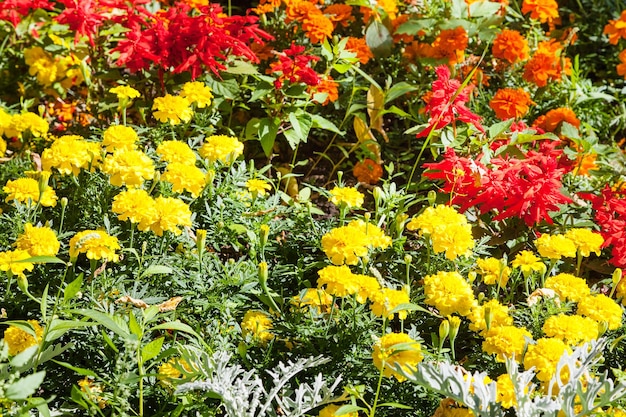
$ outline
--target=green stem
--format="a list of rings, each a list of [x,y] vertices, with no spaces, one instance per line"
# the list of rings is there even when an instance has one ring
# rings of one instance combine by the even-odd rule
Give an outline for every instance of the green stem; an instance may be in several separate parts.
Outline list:
[[[373,404],[370,410],[370,412],[369,417],[374,417],[377,406],[381,388],[384,370],[386,363],[386,362],[383,358],[378,380],[377,387]]]

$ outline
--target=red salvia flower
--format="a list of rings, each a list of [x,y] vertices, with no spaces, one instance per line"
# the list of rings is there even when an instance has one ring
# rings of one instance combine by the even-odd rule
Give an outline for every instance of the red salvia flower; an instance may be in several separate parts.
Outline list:
[[[0,20],[7,21],[16,27],[24,16],[28,15],[33,10],[39,9],[52,10],[54,7],[54,3],[49,0],[6,0],[1,2],[0,3]]]
[[[94,45],[93,36],[96,32],[98,28],[102,25],[105,18],[99,11],[98,3],[93,0],[58,0],[66,7],[59,15],[54,18],[58,23],[69,25],[70,30],[75,31],[75,43],[78,43],[81,36],[87,36],[92,46]]]
[[[319,61],[319,57],[312,55],[304,55],[305,47],[291,43],[293,44],[278,55],[278,62],[272,63],[270,67],[271,72],[279,73],[278,78],[273,82],[277,89],[281,88],[284,82],[296,83],[301,82],[309,86],[317,86],[320,82],[320,76],[310,67],[309,63]]]
[[[457,119],[464,122],[473,124],[480,132],[486,132],[480,123],[480,117],[469,110],[465,105],[469,98],[471,87],[462,87],[461,82],[455,79],[451,79],[450,69],[443,64],[435,69],[438,79],[433,82],[432,95],[424,110],[429,114],[429,124],[424,130],[417,134],[417,138],[428,136],[433,129],[441,129],[446,126],[454,123]]]

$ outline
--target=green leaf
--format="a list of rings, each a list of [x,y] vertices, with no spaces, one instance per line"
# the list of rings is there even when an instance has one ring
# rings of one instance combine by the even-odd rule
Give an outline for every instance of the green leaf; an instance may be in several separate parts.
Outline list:
[[[79,375],[93,377],[97,377],[96,373],[92,371],[87,369],[74,366],[66,362],[59,361],[53,360],[55,363],[71,370],[79,374]]]
[[[349,404],[341,406],[339,409],[338,408],[335,412],[335,416],[339,416],[351,413],[355,413],[359,411],[367,411],[365,408],[350,404]]]
[[[188,325],[183,323],[179,321],[173,321],[171,322],[166,322],[155,326],[150,329],[151,331],[158,330],[172,330],[181,331],[192,335],[200,339],[201,339],[200,335]]]
[[[148,267],[143,271],[142,272],[139,277],[140,279],[144,278],[148,276],[159,274],[171,274],[173,271],[173,269],[167,266],[163,265],[152,265]]]
[[[129,328],[132,334],[136,335],[140,341],[143,336],[143,330],[137,320],[132,310],[129,313]]]
[[[232,74],[245,74],[250,75],[257,74],[258,72],[255,66],[247,62],[239,60],[235,60],[231,65],[225,72]]]
[[[306,142],[311,128],[313,123],[310,115],[303,112],[297,113],[289,113],[289,119],[293,129],[298,138],[300,142]]]
[[[277,135],[280,122],[279,118],[271,118],[267,117],[259,120],[258,132],[257,133],[263,149],[268,158],[272,152],[275,140]]]
[[[386,402],[378,405],[380,407],[388,407],[402,409],[412,409],[412,407],[395,402]]]
[[[164,341],[164,337],[160,337],[145,345],[142,349],[141,353],[143,361],[145,362],[157,356],[160,352]]]
[[[94,310],[88,309],[84,309],[82,310],[72,310],[71,312],[79,314],[89,318],[93,320],[98,324],[102,325],[124,339],[130,339],[130,335],[127,324],[118,319],[118,321],[114,320],[114,316]]]
[[[338,62],[333,64],[333,69],[335,69],[338,73],[343,74],[350,70],[354,65],[351,63],[340,63]]]
[[[64,294],[63,299],[64,303],[66,303],[77,295],[80,290],[82,286],[83,280],[83,275],[81,272],[77,278],[68,284],[64,290]]]
[[[472,3],[469,7],[469,13],[472,18],[484,17],[488,17],[496,15],[500,10],[503,4],[489,1],[480,1]]]
[[[499,136],[510,128],[513,122],[513,119],[512,119],[500,122],[493,125],[488,128],[488,135],[490,139],[494,139]]]
[[[380,20],[375,20],[366,28],[365,38],[367,44],[374,56],[378,58],[390,56],[393,46],[393,39],[389,30]]]
[[[312,123],[312,128],[318,128],[330,131],[338,134],[342,136],[345,135],[345,132],[340,130],[334,123],[327,119],[319,115],[313,114],[310,115]]]
[[[576,140],[580,139],[580,135],[578,129],[573,125],[567,122],[562,122],[560,129],[560,133],[567,138],[574,140]]]
[[[42,319],[43,322],[47,321],[47,301],[49,289],[49,284],[46,284],[46,285],[42,294],[40,302],[40,308]]]
[[[40,371],[19,379],[12,384],[5,388],[5,397],[10,400],[22,400],[26,399],[34,394],[44,380],[45,375],[45,371]]]
[[[61,337],[69,331],[74,330],[85,327],[93,326],[93,323],[87,321],[69,320],[53,319],[50,324],[50,326],[46,335],[46,342],[50,342],[55,340]]]
[[[413,303],[405,303],[397,306],[392,310],[388,313],[391,314],[395,314],[401,311],[418,311],[430,314],[432,315],[433,313],[425,308]]]
[[[436,23],[436,19],[421,19],[417,20],[410,20],[400,25],[393,33],[400,35],[401,34],[416,35],[420,32],[424,30],[432,29]]]
[[[386,92],[385,97],[385,103],[388,103],[405,94],[418,90],[418,87],[410,84],[406,82],[400,82],[395,84]]]
[[[47,263],[66,264],[66,262],[56,257],[50,256],[34,256],[36,257],[31,257],[26,259],[15,261],[12,262],[21,263]]]

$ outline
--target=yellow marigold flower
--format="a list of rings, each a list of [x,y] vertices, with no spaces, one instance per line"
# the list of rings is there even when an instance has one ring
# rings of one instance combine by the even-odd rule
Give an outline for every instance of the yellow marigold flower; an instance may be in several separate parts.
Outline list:
[[[21,277],[25,277],[24,271],[33,271],[34,265],[29,262],[20,262],[22,261],[31,258],[31,256],[26,250],[17,249],[13,251],[0,252],[0,271],[3,271],[15,276]]]
[[[341,206],[343,205],[349,208],[358,207],[362,207],[364,200],[364,195],[358,191],[353,187],[341,187],[337,186],[330,191],[331,197],[330,201],[337,206]]]
[[[327,406],[320,410],[318,417],[339,417],[336,413],[341,407],[342,406],[336,405],[332,405],[332,404]],[[352,412],[348,413],[345,413],[341,414],[341,417],[358,417],[358,412]]]
[[[180,95],[185,98],[191,103],[196,103],[198,108],[204,108],[210,105],[213,98],[212,91],[210,87],[201,82],[195,81],[191,82],[188,82],[183,85]]]
[[[135,89],[129,86],[124,85],[120,85],[110,89],[109,91],[117,96],[118,100],[128,100],[140,97],[140,92]]]
[[[578,307],[577,314],[590,318],[599,323],[602,322],[606,322],[608,326],[608,330],[615,330],[621,327],[623,311],[619,304],[612,299],[602,294],[584,296],[578,303]]]
[[[36,77],[38,83],[44,86],[49,86],[53,84],[57,78],[57,66],[53,57],[41,47],[37,46],[24,50],[25,63],[29,66],[29,74]]]
[[[103,259],[107,261],[117,262],[120,256],[114,251],[121,249],[116,237],[108,235],[105,231],[95,230],[86,230],[77,233],[69,242],[69,254],[71,259],[76,259],[80,253],[85,253],[88,259],[93,260],[98,260]]]
[[[264,345],[274,338],[274,336],[271,332],[273,325],[271,318],[261,311],[254,311],[250,310],[245,313],[241,324],[242,334],[244,338],[248,335],[251,335],[252,339],[257,343]]]
[[[474,246],[474,241],[472,237],[471,226],[467,221],[466,217],[456,211],[453,207],[444,205],[439,205],[435,207],[429,207],[421,214],[410,221],[407,225],[407,229],[412,231],[419,230],[420,236],[426,235],[430,238],[435,253],[445,252],[445,256],[450,260],[454,260],[460,255],[465,255],[469,253]]]
[[[157,146],[156,151],[162,161],[169,162],[169,163],[176,162],[194,166],[196,162],[196,155],[192,149],[186,143],[179,141],[165,141]]]
[[[545,282],[544,287],[555,291],[560,298],[575,302],[579,301],[590,294],[590,289],[584,279],[576,277],[573,275],[565,273],[561,273],[547,278]]]
[[[204,158],[208,159],[211,162],[219,161],[225,164],[229,164],[236,160],[243,152],[244,146],[237,138],[223,135],[215,135],[207,137],[204,143],[199,150],[200,155]]]
[[[519,328],[515,326],[508,325],[506,326],[493,327],[484,333],[485,339],[482,344],[482,350],[487,353],[496,355],[496,361],[501,362],[505,362],[505,357],[515,357],[518,361],[521,357],[528,339],[532,340],[532,336],[530,332],[524,328]]]
[[[151,224],[156,221],[158,216],[155,201],[144,189],[133,188],[121,192],[114,197],[112,205],[112,211],[117,214],[119,220],[124,221],[128,220],[132,223],[138,223]]]
[[[181,121],[185,122],[189,122],[193,116],[193,111],[190,106],[190,102],[185,98],[183,97],[166,94],[166,96],[155,98],[152,108],[154,111],[153,116],[162,123],[168,122],[172,125],[178,125]]]
[[[468,317],[470,321],[469,329],[478,333],[482,333],[487,330],[487,319],[491,320],[489,328],[504,326],[511,326],[513,323],[513,319],[509,315],[509,309],[507,306],[503,305],[496,299],[492,299],[480,306],[474,307]]]
[[[189,372],[193,369],[188,364],[184,359],[180,358],[170,358],[168,361],[160,365],[157,372],[157,379],[161,381],[165,381],[173,379],[178,379],[184,376],[182,370]]]
[[[308,306],[310,310],[314,310],[318,313],[328,312],[333,301],[333,297],[322,289],[314,288],[308,288],[292,298],[290,303],[299,309],[302,309]]]
[[[354,220],[347,225],[333,229],[324,235],[321,242],[323,250],[333,264],[338,265],[344,264],[355,265],[358,263],[359,259],[367,255],[369,247],[384,249],[391,245],[391,238],[385,235],[383,231],[375,225],[363,222],[362,220]]]
[[[571,354],[571,349],[561,340],[553,338],[541,338],[534,344],[529,345],[523,361],[524,366],[527,370],[534,367],[538,379],[543,382],[549,381],[555,373],[557,365],[562,355],[566,352]],[[561,373],[566,373],[568,369],[563,369]],[[567,375],[561,375],[563,378]]]
[[[320,288],[325,287],[325,291],[330,294],[339,297],[345,297],[349,295],[355,294],[360,290],[359,285],[349,267],[345,265],[338,266],[330,265],[318,271],[317,287]]]
[[[5,131],[11,130],[10,129],[10,127],[12,123],[12,115],[11,115],[4,110],[4,109],[0,107],[0,136],[5,135]],[[6,136],[10,138],[10,136],[7,132]]]
[[[407,380],[403,375],[392,369],[399,365],[404,370],[409,370],[423,360],[420,344],[404,333],[390,333],[383,336],[374,344],[372,356],[373,362],[377,369],[383,370],[383,375],[387,377],[393,376],[400,382]]]
[[[388,288],[384,288],[379,291],[369,295],[372,302],[371,306],[371,310],[374,315],[392,320],[394,316],[394,314],[390,312],[400,305],[410,303],[410,299],[408,293],[404,290],[396,290]],[[399,318],[403,320],[406,319],[408,313],[406,310],[402,310],[397,313]]]
[[[558,8],[558,3],[554,0],[523,0],[522,5],[522,13],[525,14],[530,13],[530,18],[539,20],[542,23],[551,22],[559,17]]]
[[[3,188],[4,193],[8,194],[5,200],[6,202],[15,201],[28,204],[28,202],[35,203],[39,202],[41,206],[50,207],[54,207],[57,202],[57,196],[55,192],[51,187],[48,187],[41,193],[38,181],[32,178],[20,178],[15,180],[9,180]]]
[[[573,241],[564,235],[554,235],[544,234],[534,241],[540,256],[551,259],[561,259],[561,257],[576,257],[576,247]]]
[[[51,228],[44,226],[36,227],[29,223],[24,225],[24,232],[20,235],[16,241],[16,245],[17,249],[27,251],[32,256],[56,256],[60,248],[60,243],[57,238],[55,233]]]
[[[509,374],[507,373],[499,376],[496,381],[497,388],[496,401],[501,404],[503,408],[509,409],[517,405],[517,401],[514,389],[514,386]]]
[[[577,346],[598,338],[599,332],[597,322],[588,317],[583,317],[579,315],[572,315],[561,314],[550,316],[545,322],[542,329],[546,336],[556,338],[561,340],[570,346]]]
[[[511,269],[503,263],[503,261],[496,258],[490,257],[488,258],[482,258],[477,260],[478,272],[482,277],[483,283],[490,285],[499,284],[500,287],[504,287],[507,285]]]
[[[581,256],[588,257],[592,251],[593,252],[600,256],[602,246],[604,242],[604,238],[599,234],[587,229],[574,228],[567,231],[564,236],[572,241],[576,247]]]
[[[100,409],[104,409],[106,406],[106,400],[99,394],[103,394],[103,388],[102,384],[94,382],[93,380],[88,377],[86,377],[78,381],[78,385],[83,393],[84,392],[93,403],[97,404]]]
[[[261,179],[254,178],[246,181],[246,186],[249,192],[254,196],[264,196],[267,192],[267,191],[271,190],[271,185],[265,181]]]
[[[112,153],[118,150],[131,150],[136,148],[136,143],[139,139],[139,137],[133,128],[121,125],[112,125],[103,132],[103,139],[102,144],[106,149],[107,152]]]
[[[7,143],[4,139],[0,138],[0,158],[4,157],[5,154],[7,149]],[[0,131],[0,135],[2,134]],[[0,129],[1,131],[1,127]]]
[[[161,177],[162,180],[172,183],[172,190],[177,193],[183,193],[184,191],[188,191],[194,199],[201,194],[205,187],[206,183],[206,176],[200,169],[195,166],[172,161],[167,167],[165,172]]]
[[[434,411],[433,417],[474,417],[473,412],[467,408],[457,403],[450,398],[445,398],[440,401],[440,406]]]
[[[44,137],[47,133],[49,129],[49,126],[45,119],[34,113],[30,112],[12,115],[11,124],[6,134],[11,137],[15,136],[17,137],[21,137],[23,133],[28,131],[33,137]]]
[[[33,335],[15,326],[9,326],[4,333],[4,342],[8,346],[9,356],[17,355],[30,347],[38,344],[41,342],[43,335],[43,329],[36,320],[28,320],[28,322],[34,330],[36,336]]]
[[[51,146],[43,151],[41,160],[43,169],[49,171],[54,167],[63,175],[70,175],[79,176],[81,169],[92,168],[100,162],[100,144],[95,142],[89,142],[84,140],[81,136],[75,135],[67,135],[55,139]]]
[[[157,216],[155,221],[149,224],[147,218],[144,222],[143,219],[138,226],[139,230],[146,230],[149,228],[158,236],[162,236],[165,231],[173,232],[176,235],[180,235],[182,232],[179,226],[191,227],[192,223],[191,218],[192,213],[187,204],[183,201],[176,198],[166,197],[157,197],[155,200],[155,205],[157,212]]]
[[[359,290],[356,294],[356,299],[358,303],[364,304],[368,298],[371,299],[380,292],[380,285],[377,279],[375,278],[360,274],[354,274],[353,278],[359,286]]]
[[[441,271],[434,275],[429,275],[424,278],[424,283],[425,303],[438,309],[441,316],[448,316],[457,313],[463,316],[468,316],[472,310],[477,304],[471,285],[457,272],[447,272]]]
[[[529,276],[532,272],[538,272],[542,274],[546,272],[546,267],[544,263],[536,256],[531,252],[527,250],[523,250],[518,253],[514,259],[511,264],[515,268],[520,268],[522,272],[525,277]]]
[[[154,162],[145,154],[138,150],[117,150],[112,155],[108,155],[105,159],[102,168],[103,172],[110,175],[109,181],[112,185],[120,187],[123,185],[129,186],[129,187],[142,185],[144,181],[153,178],[154,174]]]

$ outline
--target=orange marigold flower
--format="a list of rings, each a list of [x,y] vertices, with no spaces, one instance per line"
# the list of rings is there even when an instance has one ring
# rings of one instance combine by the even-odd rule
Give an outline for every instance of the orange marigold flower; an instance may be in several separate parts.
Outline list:
[[[378,183],[383,173],[383,170],[380,164],[376,163],[374,160],[366,158],[362,161],[355,164],[353,168],[353,174],[358,181],[362,183],[366,183],[372,185]]]
[[[467,33],[463,27],[460,26],[454,29],[443,29],[436,38],[432,45],[434,50],[434,57],[440,59],[447,58],[450,64],[454,64],[463,60],[464,52],[468,45],[468,38]]]
[[[332,4],[323,9],[323,14],[327,16],[329,20],[333,23],[335,28],[339,23],[344,27],[346,27],[355,20],[353,15],[353,11],[352,6],[344,4]]]
[[[425,43],[421,43],[418,41],[414,41],[404,47],[403,58],[407,61],[412,62],[419,58],[434,58],[435,54],[435,51],[432,45]]]
[[[259,15],[262,15],[273,11],[280,7],[281,3],[281,0],[261,0],[258,5],[257,7],[252,9],[253,12]]]
[[[311,88],[311,92],[314,94],[326,93],[326,99],[320,103],[324,106],[331,102],[335,102],[338,98],[338,85],[331,76],[326,76],[326,78],[320,80],[320,82],[315,86]],[[315,97],[313,101],[317,101]]]
[[[577,157],[575,168],[573,173],[576,175],[589,176],[589,171],[594,170],[598,168],[597,164],[595,162],[597,158],[597,154],[593,153],[581,154],[579,153]]]
[[[548,80],[557,80],[561,78],[561,73],[559,64],[555,57],[544,53],[536,53],[526,64],[524,67],[523,79],[533,83],[539,87],[546,87]]]
[[[286,24],[295,21],[302,22],[312,14],[321,14],[321,11],[316,7],[314,3],[306,0],[291,0],[286,3],[286,15],[287,13]]]
[[[562,126],[562,122],[566,122],[578,128],[580,125],[580,121],[572,110],[567,108],[557,108],[547,112],[544,117],[539,118],[533,123],[533,127],[539,127],[539,128],[549,132],[554,132]]]
[[[558,8],[558,3],[554,0],[524,0],[522,4],[522,13],[525,14],[530,13],[530,17],[533,19],[536,19],[543,23],[550,22],[559,17]]]
[[[621,12],[620,18],[616,20],[609,20],[609,23],[604,27],[603,34],[609,35],[609,43],[616,45],[621,37],[622,38],[626,39],[626,9]]]
[[[305,32],[306,36],[310,39],[312,43],[320,43],[332,36],[334,28],[333,22],[325,16],[317,9],[317,13],[314,12],[309,14],[303,21],[302,28]]]
[[[374,57],[371,51],[364,38],[349,37],[345,47],[346,50],[356,53],[357,58],[359,59],[360,63],[364,65],[368,63],[370,59]]]
[[[527,40],[517,31],[505,29],[496,36],[493,43],[492,50],[494,57],[505,60],[511,63],[515,63],[519,61],[523,61],[529,59],[529,48]]]
[[[490,102],[489,105],[494,111],[499,119],[503,120],[507,120],[511,118],[519,119],[527,113],[529,109],[529,105],[533,103],[528,92],[520,88],[515,89],[509,88],[505,88],[498,90]]]
[[[616,69],[618,75],[623,76],[626,80],[626,49],[622,50],[624,51],[621,51],[618,57],[621,63],[617,65]]]

